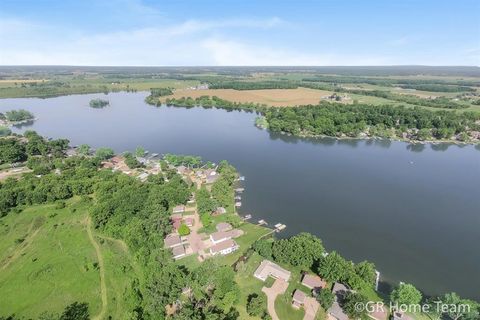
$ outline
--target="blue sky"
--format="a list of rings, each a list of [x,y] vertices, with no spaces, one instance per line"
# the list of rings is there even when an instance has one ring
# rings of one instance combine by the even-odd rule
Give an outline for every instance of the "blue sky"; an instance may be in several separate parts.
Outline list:
[[[183,0],[156,1],[150,0],[0,0],[0,65],[29,64],[176,66],[181,65],[379,65],[480,65],[480,0],[365,0],[277,1],[246,0],[240,1],[214,0],[189,1]]]

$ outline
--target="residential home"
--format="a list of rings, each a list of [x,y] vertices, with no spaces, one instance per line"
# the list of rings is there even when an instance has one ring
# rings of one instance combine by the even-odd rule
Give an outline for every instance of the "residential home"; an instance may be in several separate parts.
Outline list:
[[[332,305],[328,310],[328,314],[334,318],[338,320],[348,320],[349,318],[345,313],[342,308],[341,305],[343,302],[345,296],[348,292],[352,291],[344,285],[340,283],[336,282],[333,287],[332,292],[334,295],[334,301]]]
[[[169,248],[173,248],[182,245],[182,241],[178,235],[176,234],[169,234],[169,236],[168,234],[164,240],[165,246],[165,247]]]
[[[414,320],[411,317],[406,314],[402,312],[397,311],[393,311],[391,319],[394,320]]]
[[[229,233],[225,231],[218,231],[211,234],[210,235],[210,240],[215,244],[217,244],[226,240],[228,240],[232,238],[232,235]]]
[[[228,240],[223,241],[211,247],[210,248],[210,253],[213,255],[218,255],[216,254],[225,255],[231,253],[235,251],[239,248],[238,244],[233,240],[232,239],[228,239]]]
[[[316,290],[320,288],[324,289],[327,285],[326,281],[322,280],[319,276],[315,275],[305,274],[302,279],[301,283],[306,287],[312,290]]]
[[[290,271],[284,269],[278,265],[268,260],[263,260],[261,264],[259,266],[254,273],[254,276],[262,281],[265,281],[269,276],[274,278],[277,279],[281,279],[287,282],[290,279],[291,273]]]
[[[297,289],[294,292],[292,299],[292,306],[298,309],[304,305],[306,297],[306,294],[303,292]]]
[[[219,215],[224,214],[226,213],[226,209],[223,207],[217,207],[215,211],[211,214],[215,215]]]
[[[388,311],[386,307],[384,306],[379,305],[375,305],[374,307],[374,311],[368,314],[369,317],[374,320],[387,320],[388,318]]]
[[[179,246],[177,246],[172,249],[172,252],[174,259],[178,259],[183,257],[187,254],[186,253],[185,249],[183,245]]]

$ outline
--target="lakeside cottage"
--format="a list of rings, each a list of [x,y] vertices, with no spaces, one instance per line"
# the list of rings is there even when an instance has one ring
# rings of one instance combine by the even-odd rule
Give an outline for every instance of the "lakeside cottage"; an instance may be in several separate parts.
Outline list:
[[[326,281],[325,281],[318,276],[316,275],[305,274],[302,279],[301,283],[306,287],[312,290],[316,290],[325,288],[327,285]]]
[[[297,309],[298,309],[304,305],[306,298],[307,297],[305,293],[297,289],[294,292],[292,299],[292,306]]]
[[[290,281],[289,280],[291,275],[290,271],[284,269],[278,265],[268,260],[263,260],[261,264],[259,266],[254,273],[254,276],[262,281],[265,281],[269,276],[275,279],[279,279],[283,280],[286,282]]]
[[[221,222],[216,225],[216,227],[217,231],[222,232],[222,231],[225,232],[231,230],[232,230],[232,225],[228,223],[224,222]]]
[[[225,255],[231,253],[235,251],[239,248],[238,244],[233,240],[232,239],[228,239],[228,240],[223,241],[211,247],[210,248],[210,252],[213,256],[218,254],[223,255]]]
[[[223,207],[217,207],[215,211],[211,214],[213,215],[216,216],[214,215],[218,215],[225,214],[227,212],[225,208]]]
[[[328,314],[335,319],[340,320],[349,320],[349,318],[345,313],[341,307],[340,304],[343,300],[345,296],[348,292],[352,291],[344,285],[340,283],[336,282],[333,287],[332,292],[334,295],[334,301],[332,305],[328,310]]]

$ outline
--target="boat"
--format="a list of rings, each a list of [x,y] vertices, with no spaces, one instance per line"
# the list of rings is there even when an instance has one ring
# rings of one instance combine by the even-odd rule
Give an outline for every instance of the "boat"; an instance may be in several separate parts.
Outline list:
[[[244,191],[244,188],[236,188],[235,191],[236,192],[240,193]]]

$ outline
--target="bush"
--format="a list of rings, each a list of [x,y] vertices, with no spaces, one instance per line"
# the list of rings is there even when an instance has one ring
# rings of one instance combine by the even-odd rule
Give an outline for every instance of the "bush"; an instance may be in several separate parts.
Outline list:
[[[178,232],[180,235],[181,236],[185,236],[190,234],[190,229],[185,224],[181,224],[178,230]]]
[[[251,316],[262,316],[265,314],[266,304],[266,296],[263,294],[259,295],[254,293],[254,294],[249,295],[246,307],[247,313]]]

